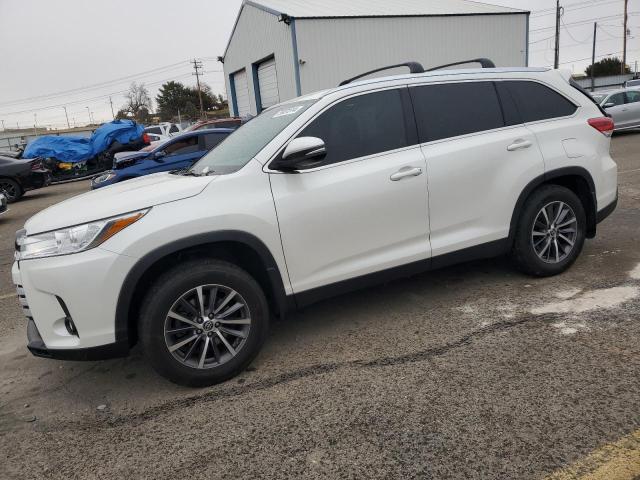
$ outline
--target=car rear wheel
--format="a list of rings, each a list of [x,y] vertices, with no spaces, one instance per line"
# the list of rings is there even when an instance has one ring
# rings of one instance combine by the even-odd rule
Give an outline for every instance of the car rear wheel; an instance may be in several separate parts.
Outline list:
[[[7,178],[0,178],[0,191],[4,191],[7,199],[8,203],[12,203],[16,201],[24,195],[22,190],[17,182],[11,179]]]
[[[139,335],[145,355],[158,373],[175,383],[187,386],[200,387],[216,384],[235,376],[246,368],[258,353],[267,335],[269,313],[265,296],[257,282],[245,271],[229,263],[210,259],[200,261],[190,261],[174,268],[160,277],[148,293],[142,306],[139,324]]]
[[[512,256],[518,268],[524,272],[536,276],[550,276],[558,274],[570,267],[580,254],[584,244],[586,228],[586,217],[584,207],[579,198],[570,190],[562,186],[547,185],[534,192],[526,202],[517,227]]]

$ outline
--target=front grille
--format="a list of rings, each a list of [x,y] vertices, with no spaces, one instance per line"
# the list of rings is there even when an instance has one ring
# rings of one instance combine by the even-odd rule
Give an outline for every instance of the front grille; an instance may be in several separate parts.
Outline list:
[[[23,286],[21,285],[17,285],[17,292],[19,301],[22,307],[23,311],[28,320],[33,320],[27,301]]]

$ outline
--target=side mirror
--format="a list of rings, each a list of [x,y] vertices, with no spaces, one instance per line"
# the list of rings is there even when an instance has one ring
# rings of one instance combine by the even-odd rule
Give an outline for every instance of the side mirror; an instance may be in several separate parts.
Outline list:
[[[153,159],[158,162],[162,162],[164,161],[164,157],[167,155],[166,152],[162,151],[157,151],[159,152],[155,152],[153,156]]]
[[[606,108],[610,108],[616,106],[616,104],[611,102],[609,102],[603,105],[603,106],[606,110]]]
[[[290,142],[285,149],[280,160],[272,164],[272,168],[287,172],[295,171],[295,170],[312,168],[318,164],[326,155],[326,148],[323,140],[316,137],[298,137]]]

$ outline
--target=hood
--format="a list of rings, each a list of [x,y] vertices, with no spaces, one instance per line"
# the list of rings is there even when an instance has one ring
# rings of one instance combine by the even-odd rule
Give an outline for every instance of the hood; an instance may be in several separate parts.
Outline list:
[[[28,235],[85,223],[195,196],[202,192],[206,186],[217,178],[216,176],[197,177],[176,175],[168,173],[159,173],[121,182],[76,196],[47,208],[29,219],[25,225]]]

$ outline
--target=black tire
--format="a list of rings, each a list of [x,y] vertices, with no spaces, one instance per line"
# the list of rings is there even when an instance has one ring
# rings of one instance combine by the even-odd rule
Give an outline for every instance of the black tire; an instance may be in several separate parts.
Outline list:
[[[4,191],[7,198],[8,203],[12,203],[18,200],[22,197],[24,193],[19,184],[15,181],[9,178],[0,178],[0,191]]]
[[[534,191],[526,201],[517,225],[511,256],[517,268],[523,272],[533,276],[544,277],[560,274],[569,268],[575,261],[581,252],[585,241],[586,223],[586,216],[584,207],[580,199],[570,190],[564,187],[556,185],[546,185]],[[542,208],[552,202],[562,202],[571,207],[576,219],[576,230],[573,246],[565,258],[556,263],[552,258],[550,264],[539,257],[534,248],[532,232],[536,219]]]
[[[267,336],[269,320],[269,308],[264,294],[260,286],[248,273],[236,266],[227,262],[205,258],[201,260],[190,260],[173,268],[160,276],[145,296],[142,306],[138,326],[138,334],[144,354],[154,369],[162,376],[177,384],[192,387],[201,387],[208,386],[228,380],[243,371],[258,354]],[[181,362],[170,352],[165,339],[165,320],[174,303],[187,292],[201,285],[221,285],[235,290],[245,302],[250,312],[251,325],[243,345],[232,358],[224,363],[209,368],[199,369]],[[211,342],[215,338],[219,341],[214,332]]]

